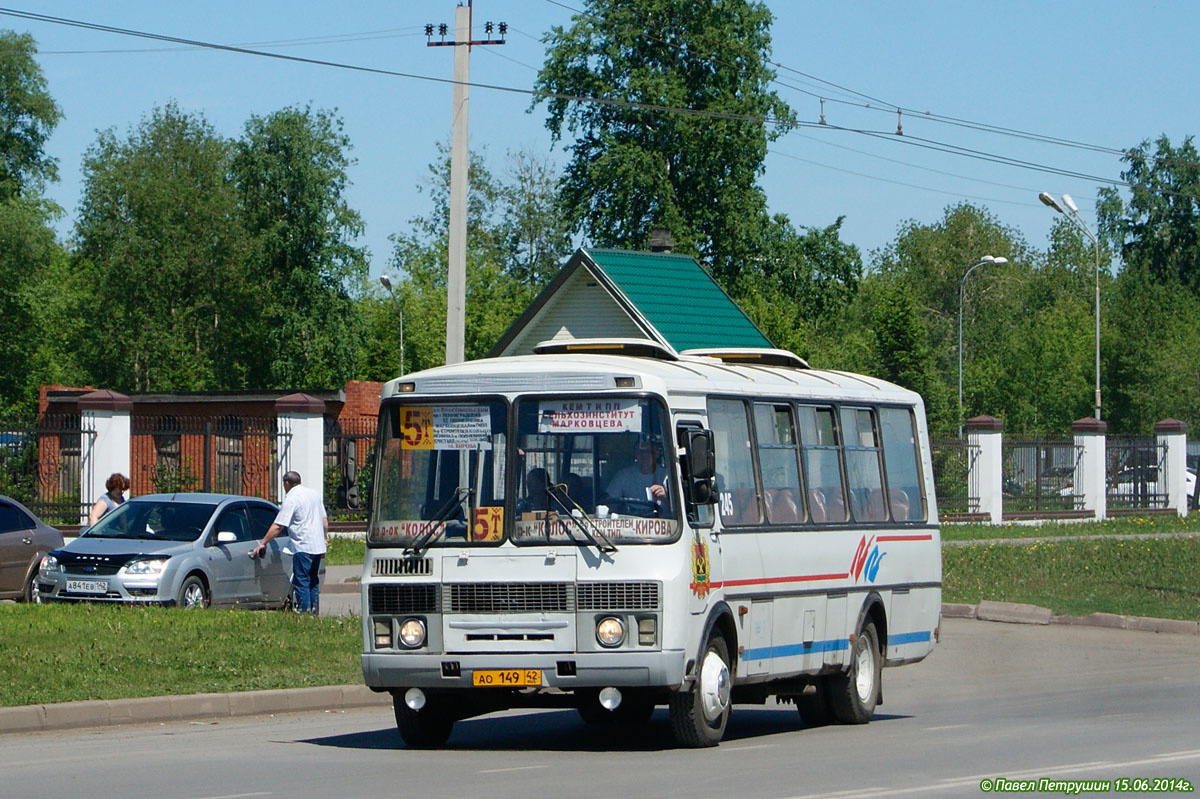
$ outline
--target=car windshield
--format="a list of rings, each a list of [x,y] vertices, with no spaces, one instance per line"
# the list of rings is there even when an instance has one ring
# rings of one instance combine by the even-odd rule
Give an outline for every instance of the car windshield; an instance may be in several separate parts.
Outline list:
[[[198,539],[212,514],[214,505],[173,501],[128,501],[107,514],[83,535],[88,537],[159,540],[185,542]]]
[[[584,543],[587,534],[616,543],[640,543],[673,540],[679,531],[664,409],[659,402],[647,398],[608,396],[604,397],[528,398],[517,403],[517,452],[521,462],[514,470],[518,487],[514,521],[514,540],[519,543],[569,542]],[[571,515],[577,521],[558,520]]]
[[[385,406],[381,413],[377,459],[379,463],[373,495],[372,521],[368,539],[373,544],[428,547],[442,545],[495,544],[503,540],[505,505],[505,464],[507,441],[507,407],[502,400],[476,400],[468,402],[418,403]]]

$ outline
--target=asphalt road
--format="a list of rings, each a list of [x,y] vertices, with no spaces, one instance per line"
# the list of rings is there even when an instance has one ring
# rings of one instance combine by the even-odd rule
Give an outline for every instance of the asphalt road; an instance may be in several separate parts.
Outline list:
[[[947,619],[941,645],[924,663],[884,672],[885,702],[870,725],[803,729],[791,706],[738,707],[719,749],[683,750],[672,747],[664,709],[658,711],[646,729],[630,733],[584,726],[573,712],[515,712],[460,722],[444,751],[406,751],[386,709],[315,713],[0,736],[0,793],[6,797],[95,795],[165,799],[239,799],[243,797],[445,797],[485,799],[578,796],[659,797],[866,797],[980,796],[982,779],[1099,779],[1182,778],[1200,786],[1200,637],[1079,627],[1013,625]]]

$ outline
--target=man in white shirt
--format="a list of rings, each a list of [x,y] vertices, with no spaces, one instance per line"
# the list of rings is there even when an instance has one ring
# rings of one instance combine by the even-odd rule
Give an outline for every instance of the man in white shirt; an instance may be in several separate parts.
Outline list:
[[[251,553],[251,557],[260,557],[265,553],[267,544],[286,529],[292,541],[293,555],[293,582],[296,611],[317,614],[319,610],[319,568],[327,550],[328,519],[321,496],[313,489],[301,485],[301,477],[296,471],[289,471],[282,477],[286,496],[275,519],[259,544]]]

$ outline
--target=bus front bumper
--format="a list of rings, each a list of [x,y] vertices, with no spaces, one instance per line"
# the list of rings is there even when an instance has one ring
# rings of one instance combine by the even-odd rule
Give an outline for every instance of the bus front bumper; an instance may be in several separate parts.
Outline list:
[[[476,671],[540,670],[541,687],[562,689],[616,687],[677,688],[684,682],[687,655],[683,650],[661,650],[650,652],[463,654],[365,653],[361,660],[366,687],[378,690],[413,687],[455,689],[476,687],[472,677]]]

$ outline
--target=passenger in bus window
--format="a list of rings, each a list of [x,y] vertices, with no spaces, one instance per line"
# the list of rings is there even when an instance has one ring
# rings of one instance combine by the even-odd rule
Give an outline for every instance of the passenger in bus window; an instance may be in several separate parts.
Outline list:
[[[665,466],[660,463],[660,448],[658,442],[648,435],[639,438],[635,448],[635,462],[618,471],[607,487],[606,494],[613,501],[624,500],[625,512],[637,515],[653,515],[661,503],[667,498]]]
[[[547,490],[548,478],[546,470],[540,467],[535,467],[529,471],[526,481],[526,496],[518,502],[517,512],[522,513],[547,510],[549,506],[549,499]]]

